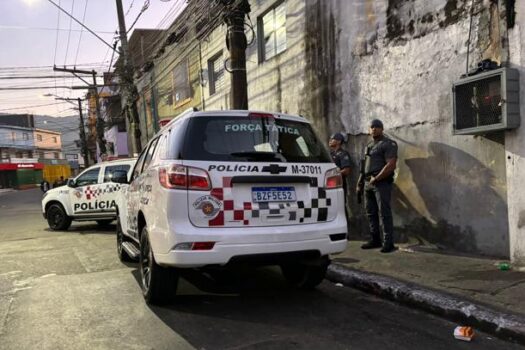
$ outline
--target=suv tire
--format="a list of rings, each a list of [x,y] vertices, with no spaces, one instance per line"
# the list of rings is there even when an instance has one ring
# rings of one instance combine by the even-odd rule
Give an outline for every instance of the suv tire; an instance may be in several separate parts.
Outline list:
[[[51,205],[50,205],[46,212],[47,221],[50,228],[55,231],[66,230],[70,227],[72,220],[67,214],[61,204],[56,203]]]
[[[155,261],[151,247],[147,227],[144,227],[141,232],[140,243],[139,266],[141,278],[141,285],[144,299],[149,304],[161,304],[169,302],[175,298],[178,283],[179,275],[178,271],[174,268],[167,268],[159,266]]]
[[[125,242],[130,240],[123,234],[119,216],[117,216],[116,228],[117,246],[117,253],[120,261],[123,262],[132,262],[134,261],[123,248],[122,245]]]
[[[284,278],[292,285],[298,288],[305,289],[313,289],[323,281],[330,262],[328,257],[321,257],[318,261],[307,263],[300,263],[298,262],[282,264],[281,268]]]

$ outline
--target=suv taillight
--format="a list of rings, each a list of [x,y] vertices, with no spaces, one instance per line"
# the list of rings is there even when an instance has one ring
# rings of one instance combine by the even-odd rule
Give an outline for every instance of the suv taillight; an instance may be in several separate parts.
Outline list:
[[[197,168],[180,165],[172,165],[174,166],[162,167],[159,170],[159,182],[164,188],[173,189],[207,190],[211,190],[211,182],[208,173],[204,170]]]
[[[337,168],[333,168],[335,169],[328,170],[325,175],[325,188],[328,189],[341,188],[343,184],[343,179]]]

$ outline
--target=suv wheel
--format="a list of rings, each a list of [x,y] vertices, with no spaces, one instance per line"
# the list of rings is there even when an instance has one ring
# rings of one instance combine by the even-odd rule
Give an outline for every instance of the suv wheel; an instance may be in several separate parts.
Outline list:
[[[119,216],[117,216],[116,228],[117,246],[117,253],[120,261],[123,262],[132,262],[133,260],[123,248],[122,245],[125,241],[128,241],[127,237],[123,234]]]
[[[70,226],[72,221],[70,217],[68,216],[63,208],[60,204],[52,204],[47,210],[46,214],[49,227],[53,230],[67,230]]]
[[[328,257],[322,257],[317,261],[306,263],[300,263],[296,262],[292,263],[288,263],[281,265],[281,268],[283,275],[288,282],[294,286],[303,289],[313,289],[323,281],[330,262]]]
[[[141,285],[144,298],[148,304],[160,304],[168,302],[174,299],[178,283],[179,274],[175,268],[167,268],[159,266],[155,261],[151,247],[147,227],[143,227],[140,239],[140,246],[139,267],[141,275]]]

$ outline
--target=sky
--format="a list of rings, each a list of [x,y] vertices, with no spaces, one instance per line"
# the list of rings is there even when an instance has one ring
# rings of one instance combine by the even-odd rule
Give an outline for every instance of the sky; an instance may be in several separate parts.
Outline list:
[[[112,50],[103,42],[87,31],[52,4],[52,1],[61,7],[93,31],[109,44],[113,43],[118,24],[115,0],[4,0],[0,0],[0,43],[2,47],[0,57],[0,113],[21,113],[44,114],[58,117],[77,114],[70,103],[55,100],[55,96],[43,96],[50,95],[72,98],[82,97],[86,90],[72,90],[59,87],[86,85],[69,73],[53,72],[53,66],[90,70],[95,69],[101,77],[104,71],[108,71],[112,57]],[[184,6],[185,0],[122,0],[127,29],[134,22],[144,5],[150,3],[148,7],[139,18],[134,28],[155,28],[166,29],[173,21]],[[7,90],[16,87],[33,87],[46,86],[50,89],[24,90]],[[19,79],[19,77],[45,76],[40,79]],[[113,62],[119,57],[115,54]]]

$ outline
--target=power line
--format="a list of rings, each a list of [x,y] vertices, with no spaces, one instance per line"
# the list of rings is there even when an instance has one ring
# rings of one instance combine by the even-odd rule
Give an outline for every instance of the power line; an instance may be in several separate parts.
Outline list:
[[[45,65],[41,66],[10,66],[0,67],[0,70],[21,69],[39,69],[52,68],[56,65]],[[86,66],[92,66],[105,63],[103,62],[98,62],[82,63],[77,65],[77,67]]]
[[[61,11],[71,18],[76,22],[83,27],[92,34],[105,44],[111,48],[111,45],[109,44],[97,34],[78,20],[73,16],[66,11],[52,0],[47,0],[55,6]],[[59,4],[60,2],[60,0],[59,0]]]
[[[63,102],[58,102],[45,104],[35,105],[20,107],[10,108],[4,109],[0,109],[0,112],[8,111],[12,110],[16,110],[33,108],[49,106],[63,104],[65,103],[65,101]]]
[[[71,77],[69,75],[65,76],[60,76],[48,75],[46,76],[0,76],[0,80],[20,79],[44,79],[63,78],[67,78]]]
[[[74,66],[76,66],[77,61],[80,48],[80,46],[84,29],[81,27],[79,38],[79,43],[78,41],[77,49],[75,57]],[[86,13],[87,13],[88,0],[85,0],[85,5],[82,20],[82,22],[85,22]]]
[[[142,8],[134,21],[131,26],[127,29],[127,33],[126,34],[130,32],[137,22],[143,13],[148,9],[150,4],[150,0],[145,0],[144,4]]]
[[[68,37],[67,42],[65,55],[64,62],[64,66],[66,65],[69,48],[71,33],[72,21],[73,17],[71,15],[69,25]],[[74,10],[75,0],[72,0],[71,13],[72,15],[74,12]]]
[[[39,27],[22,26],[0,25],[0,30],[31,30],[52,31],[69,31],[69,29],[61,28]],[[92,30],[96,33],[101,34],[112,34],[115,32],[98,30]],[[83,28],[81,26],[81,29],[71,29],[72,32],[82,32]]]

